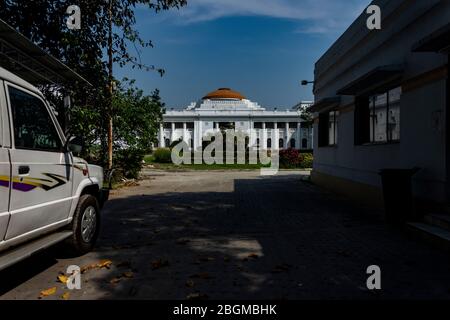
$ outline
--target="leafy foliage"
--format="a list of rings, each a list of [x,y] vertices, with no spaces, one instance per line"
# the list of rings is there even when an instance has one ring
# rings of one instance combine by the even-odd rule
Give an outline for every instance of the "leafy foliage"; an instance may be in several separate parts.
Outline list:
[[[108,45],[109,18],[108,11],[111,5],[113,27],[113,50],[114,62],[121,66],[131,63],[133,67],[144,68],[148,70],[155,70],[163,74],[164,70],[151,65],[146,65],[141,62],[138,49],[136,46],[137,56],[129,52],[129,45],[137,45],[142,48],[153,46],[152,42],[142,39],[138,31],[134,28],[136,23],[135,10],[136,6],[144,6],[155,12],[175,8],[179,8],[187,3],[186,0],[79,0],[75,3],[80,7],[82,15],[82,30],[72,30],[68,29],[65,22],[67,18],[66,11],[68,6],[75,4],[73,0],[3,0],[0,4],[1,18],[7,22],[46,51],[64,62],[84,76],[96,86],[102,82],[106,85],[106,64],[103,59],[103,51]],[[96,71],[102,71],[98,75]]]
[[[313,153],[301,153],[299,150],[290,148],[285,150],[280,150],[279,154],[280,160],[280,167],[286,169],[292,169],[296,168],[307,169],[312,168],[313,164]]]
[[[113,99],[114,121],[115,125],[114,138],[114,147],[116,150],[132,148],[141,150],[145,153],[150,153],[152,144],[157,142],[156,138],[159,128],[159,124],[162,120],[162,110],[165,104],[161,102],[158,89],[154,91],[151,96],[144,95],[142,91],[133,86],[133,81],[126,86],[120,85]]]
[[[1,0],[0,5],[0,18],[9,24],[47,52],[62,61],[86,79],[92,86],[82,83],[71,83],[69,89],[58,86],[50,86],[41,88],[48,98],[56,107],[60,116],[60,121],[64,126],[63,98],[69,90],[76,103],[70,111],[71,119],[71,132],[84,138],[86,147],[83,155],[103,166],[106,161],[106,140],[109,111],[108,88],[109,83],[107,58],[105,54],[108,48],[109,32],[109,9],[112,14],[112,54],[115,65],[122,67],[128,64],[135,68],[149,71],[153,70],[163,75],[165,70],[154,65],[145,65],[140,58],[140,49],[153,46],[152,42],[143,39],[135,27],[136,22],[135,11],[136,7],[147,7],[150,11],[155,13],[173,8],[179,8],[186,4],[186,0],[79,0],[75,2],[71,0]],[[114,96],[113,110],[115,150],[145,151],[149,150],[151,142],[155,140],[158,124],[161,119],[161,102],[157,90],[149,97],[131,85],[129,88],[120,87]],[[70,30],[66,25],[66,8],[74,3],[81,8],[81,30]],[[122,154],[118,154],[118,160],[127,158]]]
[[[159,163],[170,163],[172,162],[171,157],[171,149],[167,148],[158,148],[160,149],[156,149],[153,154],[154,160],[154,162]]]
[[[159,124],[162,120],[162,109],[164,105],[161,101],[158,90],[155,90],[151,96],[144,95],[142,91],[133,86],[133,81],[124,86],[120,85],[113,98],[113,104],[115,128],[114,135],[114,161],[115,165],[126,178],[137,178],[143,164],[144,156],[151,151],[153,143],[155,143]]]
[[[313,166],[313,160],[314,158],[312,153],[301,153],[302,157],[301,168],[312,168]]]
[[[279,154],[280,160],[280,167],[283,168],[287,169],[292,168],[298,168],[302,162],[303,159],[301,154],[300,154],[299,150],[291,148],[283,150],[280,150]]]
[[[119,168],[119,172],[117,172],[118,175],[129,179],[136,179],[139,177],[139,173],[143,165],[143,161],[145,154],[141,149],[133,148],[129,148],[125,149],[121,149],[116,151],[114,155],[115,166]]]

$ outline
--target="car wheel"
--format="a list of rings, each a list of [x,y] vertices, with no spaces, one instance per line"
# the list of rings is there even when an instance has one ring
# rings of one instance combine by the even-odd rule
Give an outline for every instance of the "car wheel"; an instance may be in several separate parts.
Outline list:
[[[100,211],[97,199],[91,195],[82,195],[80,198],[73,217],[72,228],[73,234],[68,240],[70,245],[76,254],[82,255],[90,252],[93,248],[99,235],[100,225]]]

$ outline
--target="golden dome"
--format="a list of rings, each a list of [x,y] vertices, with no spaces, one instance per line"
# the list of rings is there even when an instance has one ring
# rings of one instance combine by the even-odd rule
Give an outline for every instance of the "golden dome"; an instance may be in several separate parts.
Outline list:
[[[231,90],[233,89],[227,88],[219,88],[219,89],[208,94],[201,99],[206,100],[211,100],[226,99],[230,99],[241,100],[246,99],[245,97],[238,92]]]

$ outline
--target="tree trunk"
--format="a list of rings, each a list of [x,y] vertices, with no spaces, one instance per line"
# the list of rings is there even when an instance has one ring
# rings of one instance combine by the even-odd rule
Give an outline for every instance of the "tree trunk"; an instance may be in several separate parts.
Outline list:
[[[113,100],[113,59],[112,36],[112,0],[110,0],[109,5],[108,13],[109,19],[109,24],[108,47],[108,71],[109,81],[108,86],[109,84],[108,91],[109,95],[108,100],[109,108],[107,118],[108,116],[108,137],[107,141],[108,147],[108,169],[112,169],[113,165]]]

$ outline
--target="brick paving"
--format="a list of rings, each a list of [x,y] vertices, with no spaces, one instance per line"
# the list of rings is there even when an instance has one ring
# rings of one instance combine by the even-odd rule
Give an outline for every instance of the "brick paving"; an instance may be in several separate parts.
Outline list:
[[[388,227],[383,221],[381,211],[355,204],[347,199],[331,194],[301,179],[306,173],[285,172],[275,177],[260,177],[257,172],[234,171],[230,172],[170,172],[147,171],[140,185],[115,192],[104,211],[102,235],[95,252],[80,258],[65,258],[58,248],[45,252],[1,273],[1,299],[36,299],[40,291],[56,285],[58,293],[45,299],[58,299],[65,292],[64,285],[56,283],[56,276],[71,264],[88,265],[107,258],[113,262],[111,269],[91,270],[83,274],[83,290],[71,292],[71,299],[182,299],[199,296],[216,299],[450,299],[450,258],[448,254],[407,236],[403,231]],[[366,270],[369,265],[380,265],[382,272],[382,290],[374,292],[366,288]]]

